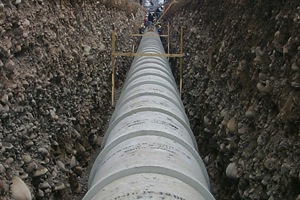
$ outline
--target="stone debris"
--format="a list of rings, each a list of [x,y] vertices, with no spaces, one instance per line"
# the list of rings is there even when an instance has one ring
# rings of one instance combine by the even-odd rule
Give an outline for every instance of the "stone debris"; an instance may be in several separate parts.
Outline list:
[[[11,197],[16,200],[31,200],[32,198],[31,193],[28,187],[25,182],[21,179],[19,177],[15,176],[12,180],[11,191]]]
[[[110,116],[110,93],[111,31],[114,24],[118,32],[117,51],[131,52],[131,43],[137,43],[130,36],[132,30],[127,27],[136,23],[128,13],[131,9],[117,8],[112,8],[110,2],[105,3],[97,1],[82,4],[77,1],[45,1],[0,0],[0,196],[6,199],[58,199],[81,199],[86,191],[91,159],[96,159],[94,154],[98,148],[108,120]],[[121,87],[131,63],[130,59],[118,58],[116,64],[123,66],[117,70],[117,90]],[[142,18],[144,11],[140,9],[136,9],[133,14],[136,19]],[[7,189],[14,174],[20,178],[13,178],[13,194]],[[14,190],[17,183],[25,189],[26,183],[31,190]]]
[[[42,166],[37,166],[37,167],[34,173],[33,172],[33,177],[38,177],[43,175],[47,173],[48,171],[48,169]]]
[[[180,1],[170,11],[166,17],[171,22],[171,53],[179,52],[179,29],[182,24],[185,28],[184,37],[184,80],[182,97],[193,131],[196,136],[201,157],[206,159],[206,164],[216,199],[299,199],[300,165],[299,119],[300,107],[300,80],[299,76],[300,56],[299,32],[300,28],[299,1],[228,1]],[[107,2],[105,6],[102,1],[78,3],[78,2],[2,0],[0,4],[0,172],[0,195],[4,194],[6,199],[19,196],[9,192],[11,177],[17,176],[27,192],[24,198],[55,199],[54,193],[64,199],[82,199],[87,187],[88,167],[95,151],[99,147],[110,112],[110,92],[111,32],[113,25],[117,30],[117,51],[131,52],[132,42],[137,42],[128,36],[136,31],[128,27],[134,24],[133,19],[142,19],[145,11],[139,10],[132,16],[116,8],[112,9]],[[117,58],[117,90],[121,87],[131,63],[130,58]],[[177,60],[172,58],[170,62],[177,82],[179,76]],[[229,176],[235,180],[228,181]]]
[[[206,163],[209,175],[216,199],[295,199],[299,196],[300,148],[299,130],[300,116],[300,77],[299,73],[300,59],[300,41],[299,37],[300,23],[300,1],[280,2],[272,1],[272,6],[266,1],[255,0],[251,1],[244,0],[236,1],[181,1],[167,14],[167,19],[171,19],[171,52],[178,52],[179,48],[180,26],[184,26],[184,51],[186,55],[184,62],[183,92],[182,97],[194,133],[198,142],[199,151],[202,158],[210,158]],[[175,79],[179,82],[178,61],[170,59]]]
[[[237,166],[236,163],[231,163],[227,166],[226,171],[226,175],[228,178],[232,178],[233,179],[237,178],[238,172]]]

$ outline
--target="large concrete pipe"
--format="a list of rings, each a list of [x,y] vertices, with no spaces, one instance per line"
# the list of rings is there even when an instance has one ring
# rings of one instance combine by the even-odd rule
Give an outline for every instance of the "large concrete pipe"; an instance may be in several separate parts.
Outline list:
[[[103,139],[102,150],[94,164],[89,177],[89,189],[83,200],[103,200],[162,199],[209,200],[214,199],[209,190],[209,178],[204,164],[197,151],[197,144],[192,132],[173,76],[166,58],[150,56],[141,56],[134,59],[106,133]],[[144,34],[138,49],[138,53],[155,53],[160,54],[165,53],[160,38],[156,32],[149,32]]]

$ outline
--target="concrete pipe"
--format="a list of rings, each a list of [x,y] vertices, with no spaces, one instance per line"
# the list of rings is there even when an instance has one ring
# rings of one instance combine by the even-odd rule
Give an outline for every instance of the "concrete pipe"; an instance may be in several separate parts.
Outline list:
[[[89,177],[89,189],[83,200],[104,200],[161,199],[210,200],[215,199],[210,192],[209,179],[205,166],[197,151],[197,144],[191,129],[173,76],[166,58],[150,56],[135,57],[128,74],[107,131],[103,139],[102,150],[94,164]],[[160,38],[156,32],[146,32],[143,37],[138,49],[138,53],[155,53],[160,54],[165,53]]]

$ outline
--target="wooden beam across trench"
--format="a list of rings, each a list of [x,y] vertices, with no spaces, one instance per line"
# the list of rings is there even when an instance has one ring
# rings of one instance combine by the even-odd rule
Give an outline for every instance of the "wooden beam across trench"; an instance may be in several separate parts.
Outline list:
[[[184,55],[183,50],[183,29],[181,26],[180,35],[180,53],[175,54],[171,54],[169,53],[170,49],[169,40],[170,35],[170,31],[169,24],[168,25],[168,35],[158,35],[161,37],[167,37],[168,39],[168,53],[163,54],[147,53],[134,53],[135,48],[133,45],[132,52],[127,53],[121,52],[115,52],[116,46],[115,48],[116,38],[116,34],[115,30],[113,30],[112,35],[112,54],[111,52],[112,60],[112,91],[111,98],[112,107],[116,106],[115,105],[115,57],[119,56],[124,57],[139,57],[143,56],[162,57],[176,57],[180,58],[180,64],[179,68],[180,74],[180,86],[179,84],[180,96],[182,93],[183,76],[182,72],[183,60]],[[152,37],[157,35],[152,34],[154,35],[149,34],[145,35],[143,34],[132,34],[130,35],[136,37],[143,36]]]

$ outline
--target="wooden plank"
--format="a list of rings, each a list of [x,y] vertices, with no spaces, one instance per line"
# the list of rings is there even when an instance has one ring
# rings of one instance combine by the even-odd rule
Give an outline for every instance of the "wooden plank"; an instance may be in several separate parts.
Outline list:
[[[115,104],[115,42],[116,44],[115,30],[113,30],[112,35],[112,53],[111,57],[112,61],[112,85],[111,100],[111,104],[113,108]]]
[[[168,25],[167,29],[168,27],[168,32],[167,37],[168,35],[167,42],[168,43],[167,46],[168,44],[167,50],[168,52],[166,53],[170,54],[170,24],[168,21]]]
[[[178,1],[174,0],[173,1],[163,13],[157,21],[157,23],[160,22],[160,21],[171,7],[174,3],[178,3],[176,2]]]
[[[147,37],[151,37],[158,36],[155,34],[132,34],[129,36],[138,37],[142,36]],[[160,37],[168,37],[168,35],[158,35]]]
[[[133,57],[138,56],[146,56],[161,57],[182,57],[184,56],[183,52],[182,54],[163,54],[147,53],[126,53],[116,52],[112,55],[117,56]]]
[[[183,57],[180,57],[180,97],[182,93],[183,78],[182,75],[183,77],[182,73],[183,61]],[[180,54],[184,53],[183,52],[183,27],[181,27],[180,42]]]

